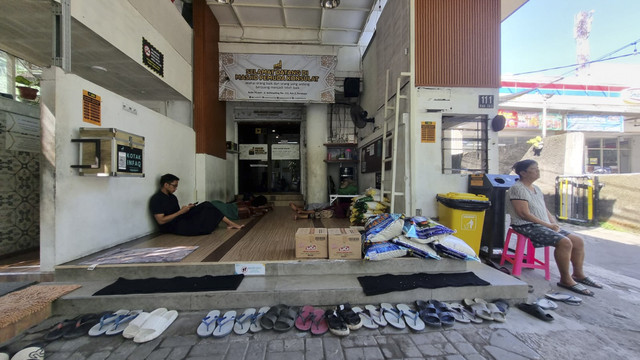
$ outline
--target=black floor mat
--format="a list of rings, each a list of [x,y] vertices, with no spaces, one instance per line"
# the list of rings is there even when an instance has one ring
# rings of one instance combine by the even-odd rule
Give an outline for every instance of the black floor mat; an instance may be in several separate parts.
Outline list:
[[[196,292],[209,291],[232,290],[236,290],[242,281],[244,276],[240,274],[238,275],[210,276],[194,277],[156,278],[139,279],[129,280],[130,279],[120,278],[115,282],[100,290],[93,294],[94,296],[101,295],[145,294],[154,293]]]
[[[466,272],[464,273],[439,273],[433,274],[423,273],[419,273],[408,275],[394,275],[388,274],[377,276],[363,276],[358,278],[364,292],[368,296],[389,293],[389,292],[410,290],[418,288],[424,288],[431,289],[445,287],[480,286],[488,286],[490,283],[480,278],[472,272]]]

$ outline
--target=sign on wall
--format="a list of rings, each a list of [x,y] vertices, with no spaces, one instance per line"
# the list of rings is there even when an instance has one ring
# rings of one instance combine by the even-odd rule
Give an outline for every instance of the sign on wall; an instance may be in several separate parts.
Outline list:
[[[101,97],[88,91],[83,90],[83,99],[82,103],[83,109],[82,108],[83,116],[83,121],[89,123],[96,125],[101,126]]]
[[[505,116],[506,123],[505,128],[531,129],[540,129],[542,126],[542,112],[516,111],[504,110],[500,109],[497,114]],[[562,130],[562,126],[563,118],[562,114],[552,113],[547,113],[546,118],[546,126],[547,130]]]
[[[334,90],[335,80],[334,75],[336,63],[336,57],[331,55],[316,56],[310,55],[278,55],[221,53],[219,59],[220,84],[219,89],[219,100],[224,101],[308,102],[319,103],[335,103],[335,94]]]
[[[143,160],[141,148],[136,148],[123,145],[118,145],[118,171],[124,171],[130,173],[142,173],[142,164]]]
[[[607,116],[603,115],[567,115],[567,131],[591,131],[614,132],[624,132],[624,116],[614,115]]]
[[[271,147],[271,160],[299,160],[300,156],[299,155],[299,144],[272,144]]]
[[[239,160],[255,160],[268,161],[268,144],[239,144]]]
[[[164,71],[164,65],[163,63],[164,55],[158,50],[148,41],[144,37],[142,40],[142,60],[143,64],[158,74],[163,77]]]

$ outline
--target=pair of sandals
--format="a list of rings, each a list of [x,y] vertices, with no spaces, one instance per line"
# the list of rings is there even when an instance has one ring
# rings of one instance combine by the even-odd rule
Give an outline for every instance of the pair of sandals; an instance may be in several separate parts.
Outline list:
[[[99,322],[89,329],[88,334],[90,336],[95,336],[106,335],[110,336],[122,333],[131,321],[137,317],[144,310],[128,310],[122,309],[115,312],[103,315],[99,320]]]
[[[280,304],[270,308],[261,318],[260,323],[263,329],[272,330],[283,332],[287,331],[294,327],[295,322],[298,316],[298,308],[290,307],[284,304]]]
[[[231,333],[235,326],[237,313],[233,310],[225,312],[222,316],[220,310],[212,310],[203,318],[196,331],[200,337],[205,337],[212,336],[218,338],[223,337]],[[253,309],[253,310],[255,314],[255,309]]]
[[[345,336],[349,335],[351,331],[360,329],[363,326],[363,322],[359,314],[355,312],[349,303],[345,303],[337,306],[336,309],[330,309],[325,312],[325,317],[327,321],[330,332],[337,336]]]
[[[44,340],[51,341],[64,337],[66,339],[71,339],[86,335],[91,328],[98,323],[103,316],[112,314],[112,310],[98,314],[86,314],[80,315],[72,319],[63,320],[55,325],[50,330],[44,337]]]
[[[295,326],[298,330],[303,331],[310,331],[314,335],[321,335],[325,333],[329,330],[329,325],[325,316],[325,311],[319,308],[315,308],[309,305],[307,305],[302,308],[298,314],[295,322]]]
[[[418,300],[415,302],[418,309],[420,317],[426,325],[436,328],[443,327],[452,327],[456,318],[448,304],[433,299],[426,301]]]
[[[501,300],[495,302],[488,302],[485,300],[480,298],[470,299],[463,299],[463,304],[469,308],[476,316],[484,320],[500,322],[504,323],[506,320],[506,313],[508,309],[508,305],[505,301]]]

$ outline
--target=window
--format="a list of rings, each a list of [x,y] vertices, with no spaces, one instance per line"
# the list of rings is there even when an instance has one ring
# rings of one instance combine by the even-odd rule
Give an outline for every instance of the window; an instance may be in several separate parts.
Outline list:
[[[488,146],[487,115],[459,115],[457,116],[443,116],[442,123],[442,170],[443,174],[455,174],[488,173]]]

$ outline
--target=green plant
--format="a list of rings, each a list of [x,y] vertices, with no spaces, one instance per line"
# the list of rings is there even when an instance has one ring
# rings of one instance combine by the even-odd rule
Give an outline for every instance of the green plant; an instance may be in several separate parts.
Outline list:
[[[28,87],[35,88],[39,88],[40,83],[38,78],[34,78],[34,80],[31,80],[21,75],[17,75],[14,81],[18,84],[24,85]]]

